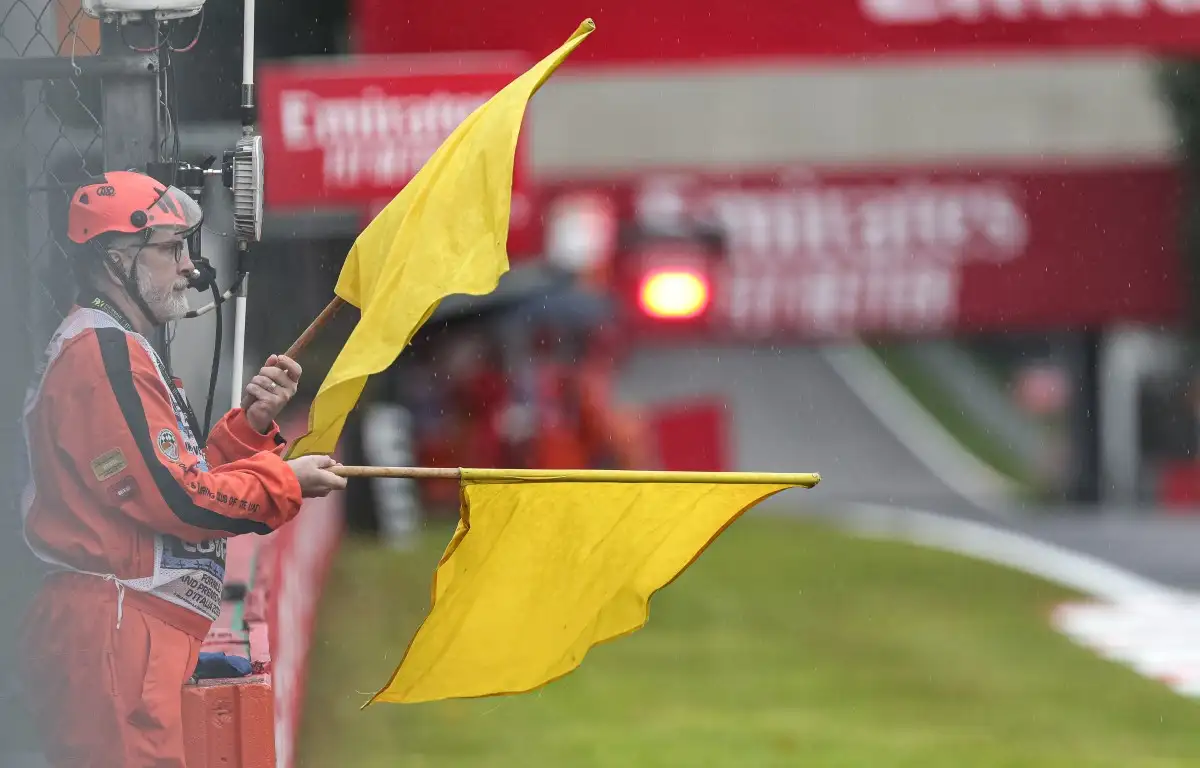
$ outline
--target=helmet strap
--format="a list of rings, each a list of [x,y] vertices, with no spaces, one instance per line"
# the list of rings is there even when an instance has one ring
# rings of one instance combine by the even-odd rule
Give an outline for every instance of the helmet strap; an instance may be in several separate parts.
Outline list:
[[[140,254],[135,254],[128,273],[122,269],[120,259],[109,250],[106,254],[106,262],[127,293],[153,327],[157,327],[164,324],[154,314],[141,294],[136,279],[137,262]]]

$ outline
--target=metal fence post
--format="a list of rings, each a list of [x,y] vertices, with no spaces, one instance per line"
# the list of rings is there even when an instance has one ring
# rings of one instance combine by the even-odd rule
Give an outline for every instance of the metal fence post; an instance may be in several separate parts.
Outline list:
[[[3,265],[4,279],[0,281],[0,358],[5,364],[0,366],[0,764],[7,765],[17,753],[33,751],[28,719],[20,704],[21,698],[17,677],[20,662],[16,652],[20,617],[27,604],[28,595],[37,587],[38,575],[20,532],[18,501],[21,491],[16,471],[23,444],[20,432],[21,407],[28,369],[24,362],[30,359],[26,326],[29,298],[29,271],[26,259],[26,200],[14,192],[25,187],[25,163],[11,149],[17,145],[24,113],[14,107],[23,101],[23,87],[20,82],[0,81],[0,104],[14,105],[0,112],[0,189],[7,191],[0,195],[0,261]]]
[[[159,95],[157,79],[143,74],[116,74],[103,76],[102,117],[105,138],[103,149],[105,170],[145,170],[146,164],[158,156],[159,125],[158,120]],[[146,60],[126,45],[116,24],[104,24],[101,29],[101,54],[110,59],[140,57],[148,74],[157,71],[157,59]]]

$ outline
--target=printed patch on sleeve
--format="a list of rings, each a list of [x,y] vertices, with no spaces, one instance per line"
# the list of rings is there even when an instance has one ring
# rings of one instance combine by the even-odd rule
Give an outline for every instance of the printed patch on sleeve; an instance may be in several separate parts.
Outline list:
[[[157,440],[157,446],[161,453],[174,463],[179,460],[179,443],[174,431],[168,428],[165,428],[158,433]]]
[[[115,448],[100,455],[91,461],[91,467],[98,482],[106,481],[127,468],[128,464],[121,449]]]
[[[129,500],[135,497],[138,493],[139,487],[136,478],[130,476],[126,476],[110,489],[110,495],[114,502],[118,504]]]

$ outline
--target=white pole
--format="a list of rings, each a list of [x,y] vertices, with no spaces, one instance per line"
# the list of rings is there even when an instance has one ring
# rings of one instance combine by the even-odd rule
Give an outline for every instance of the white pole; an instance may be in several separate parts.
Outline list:
[[[248,274],[244,274],[235,301],[234,347],[233,351],[232,368],[231,409],[235,409],[240,407],[242,395],[246,319]]]
[[[239,242],[239,268],[241,280],[235,301],[234,345],[232,367],[231,408],[240,407],[243,382],[248,283],[249,277],[246,263],[248,242]],[[254,82],[254,45],[255,0],[245,0],[244,13],[242,106],[243,110],[243,133],[249,135],[253,132]]]
[[[255,0],[245,0],[244,29],[243,72],[243,86],[252,86],[254,82],[253,66],[254,62],[254,44]]]

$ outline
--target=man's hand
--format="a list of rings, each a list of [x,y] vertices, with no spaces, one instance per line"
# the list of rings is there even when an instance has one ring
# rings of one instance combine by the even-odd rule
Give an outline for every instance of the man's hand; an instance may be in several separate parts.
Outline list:
[[[323,497],[332,491],[346,489],[347,479],[328,470],[341,465],[330,457],[318,455],[311,455],[295,459],[287,462],[295,474],[301,487],[303,498]]]
[[[266,434],[278,415],[296,393],[302,370],[298,363],[285,355],[272,355],[261,370],[246,386],[241,404],[247,419],[253,429],[262,434]]]

